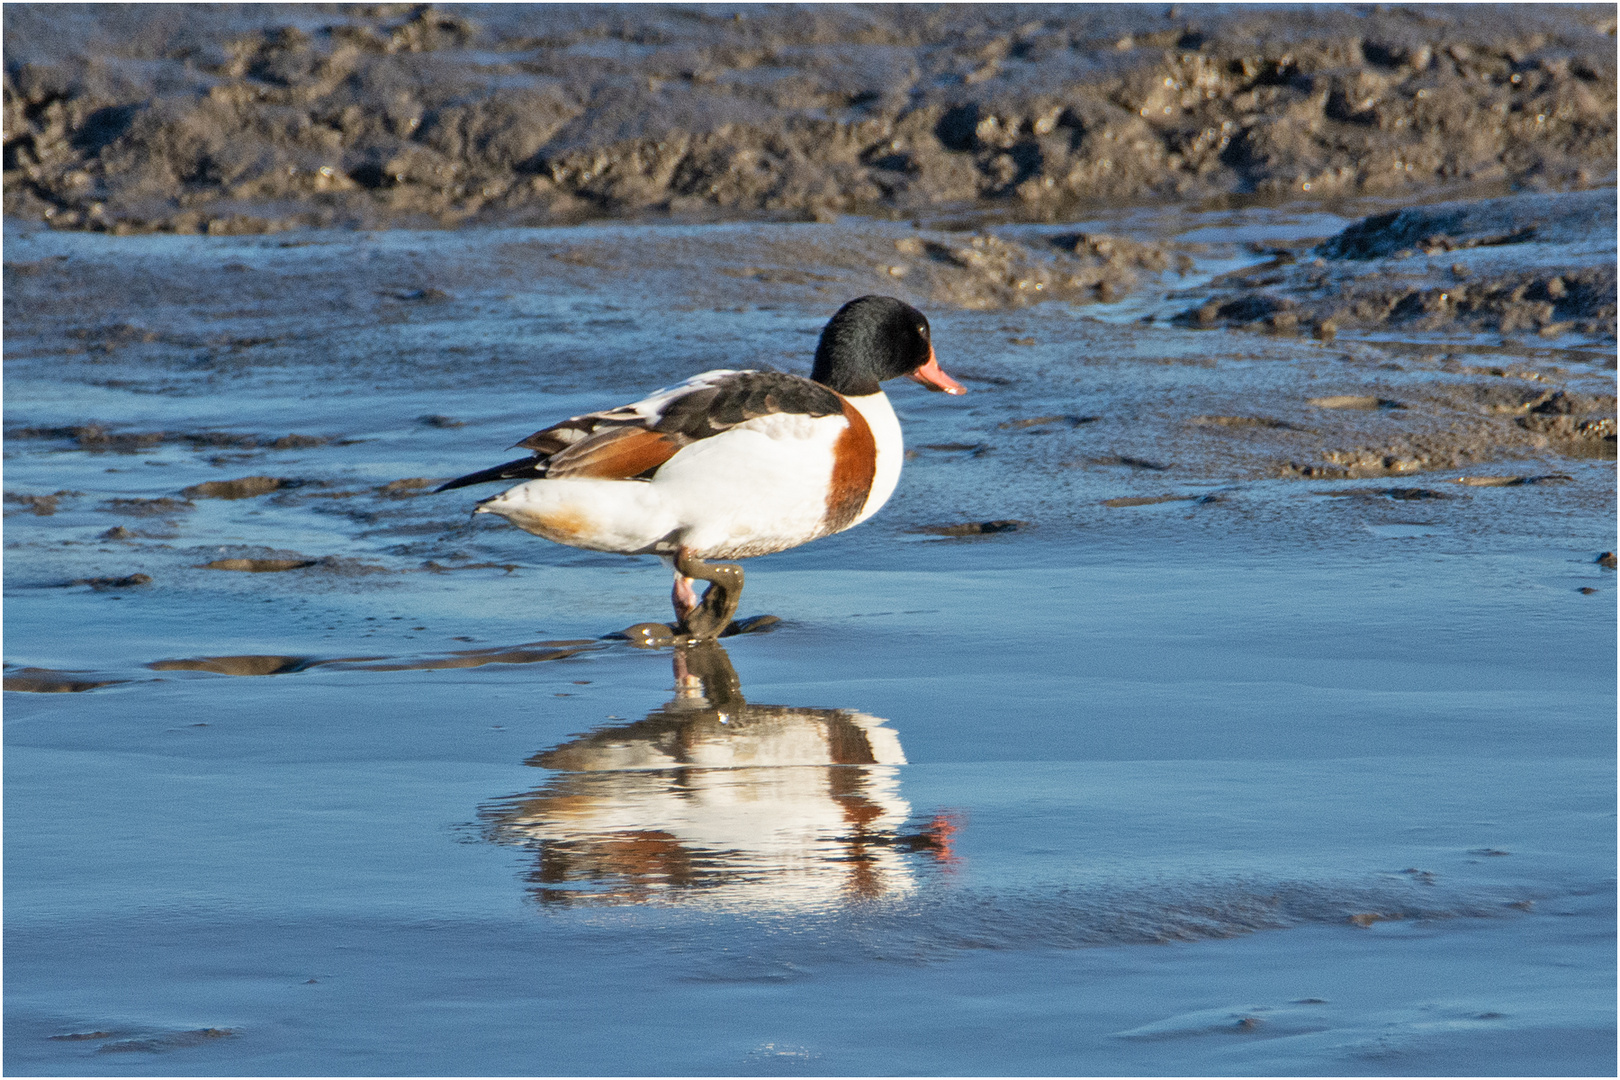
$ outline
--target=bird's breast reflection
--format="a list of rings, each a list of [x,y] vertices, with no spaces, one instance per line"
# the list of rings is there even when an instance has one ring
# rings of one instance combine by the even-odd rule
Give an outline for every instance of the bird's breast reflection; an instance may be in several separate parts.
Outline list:
[[[756,704],[746,701],[728,657],[719,643],[708,642],[675,650],[676,697],[640,721],[602,728],[534,756],[527,763],[557,772],[535,791],[487,805],[480,812],[494,841],[536,849],[538,864],[527,876],[535,897],[546,902],[636,903],[691,900],[780,910],[825,907],[853,901],[898,898],[913,893],[927,867],[950,867],[956,819],[943,813],[919,823],[900,791],[899,767],[906,762],[897,733],[879,718],[848,710]]]

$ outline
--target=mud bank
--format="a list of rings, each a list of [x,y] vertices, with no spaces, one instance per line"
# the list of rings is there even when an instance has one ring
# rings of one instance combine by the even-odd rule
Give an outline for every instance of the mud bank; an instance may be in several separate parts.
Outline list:
[[[1316,199],[1492,186],[1575,187],[1612,179],[1616,152],[1615,17],[1612,7],[1263,10],[1174,6],[812,8],[547,6],[169,8],[8,6],[6,13],[4,212],[66,228],[231,234],[317,225],[451,225],[471,220],[542,224],[654,213],[699,217],[931,214],[946,205],[1032,220],[1054,220],[1096,203],[1231,196]]]

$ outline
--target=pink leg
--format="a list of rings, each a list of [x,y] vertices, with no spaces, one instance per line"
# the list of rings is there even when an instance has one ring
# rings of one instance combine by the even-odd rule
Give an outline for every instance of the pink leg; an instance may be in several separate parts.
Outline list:
[[[678,624],[684,625],[691,612],[697,608],[700,602],[694,588],[694,579],[686,577],[677,570],[674,575],[674,585],[672,591],[672,600]]]

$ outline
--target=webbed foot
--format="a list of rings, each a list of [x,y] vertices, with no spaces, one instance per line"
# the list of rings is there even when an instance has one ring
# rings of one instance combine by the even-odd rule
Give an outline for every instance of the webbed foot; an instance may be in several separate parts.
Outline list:
[[[739,606],[744,582],[744,570],[735,563],[705,563],[683,548],[678,549],[674,562],[677,575],[675,608],[678,631],[694,640],[711,640],[719,636],[730,624]],[[683,611],[682,578],[708,581],[710,585],[696,606]],[[685,581],[687,596],[693,595],[690,583]]]

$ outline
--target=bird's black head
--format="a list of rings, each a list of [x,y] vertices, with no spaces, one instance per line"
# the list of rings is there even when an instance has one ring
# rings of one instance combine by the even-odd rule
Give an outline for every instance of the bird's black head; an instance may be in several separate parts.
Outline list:
[[[846,303],[823,329],[810,378],[846,396],[864,396],[878,392],[880,382],[906,375],[932,388],[959,395],[966,390],[941,371],[934,356],[929,323],[923,313],[895,298],[883,296],[864,296]]]

